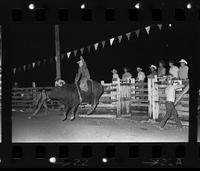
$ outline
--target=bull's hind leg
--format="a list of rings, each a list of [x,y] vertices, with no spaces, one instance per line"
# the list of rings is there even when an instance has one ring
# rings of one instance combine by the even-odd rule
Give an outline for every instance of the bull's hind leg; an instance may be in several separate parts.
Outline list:
[[[99,102],[95,97],[91,106],[91,109],[87,112],[87,116],[88,115],[92,114],[95,110]]]
[[[76,106],[72,108],[71,113],[70,121],[71,119],[71,121],[75,119],[75,117],[79,104],[77,105]]]
[[[67,120],[67,116],[71,108],[69,107],[65,107],[64,112],[64,119],[61,121],[63,121]]]

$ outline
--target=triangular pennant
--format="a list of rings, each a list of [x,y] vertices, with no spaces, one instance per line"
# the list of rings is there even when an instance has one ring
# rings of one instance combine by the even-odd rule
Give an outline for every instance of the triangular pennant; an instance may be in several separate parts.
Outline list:
[[[157,25],[161,31],[162,25],[163,24],[157,24]]]
[[[46,64],[46,59],[44,59],[43,62],[43,64]]]
[[[76,56],[77,52],[77,50],[74,50],[74,56]]]
[[[121,35],[117,37],[119,38],[118,39],[119,43],[121,43],[122,37],[122,35]]]
[[[127,33],[126,34],[126,35],[129,41],[131,34],[131,32]]]
[[[140,31],[139,29],[135,31],[135,32],[137,36],[138,39]]]
[[[145,28],[147,32],[147,34],[149,34],[150,28],[150,26],[149,26],[145,27]]]
[[[68,52],[67,55],[68,59],[70,56],[71,52]]]
[[[35,62],[32,63],[33,69],[35,66]]]
[[[112,46],[114,39],[115,38],[111,38],[110,41],[111,46]]]
[[[39,61],[38,60],[37,65],[40,66],[41,61]]]
[[[106,41],[102,41],[101,44],[102,42],[102,46],[104,49],[105,43]]]
[[[16,68],[13,68],[13,72],[15,75],[16,69]]]
[[[55,61],[57,62],[57,58],[58,59],[56,55],[55,57]]]
[[[23,66],[24,72],[26,69],[26,65]]]
[[[88,52],[90,52],[90,47],[91,49],[90,44],[88,47],[87,45]]]
[[[97,50],[98,44],[100,43],[96,43],[94,44],[95,50]]]
[[[28,64],[28,68],[27,66],[28,70],[31,68],[31,64]]]
[[[81,48],[80,50],[82,55],[84,51],[84,48]]]
[[[61,54],[61,60],[63,60],[64,56],[64,54]]]

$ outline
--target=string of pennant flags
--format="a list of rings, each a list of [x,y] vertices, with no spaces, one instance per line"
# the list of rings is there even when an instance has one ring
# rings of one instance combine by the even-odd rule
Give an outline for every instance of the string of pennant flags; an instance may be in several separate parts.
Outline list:
[[[80,49],[77,49],[67,52],[61,54],[61,59],[64,59],[66,55],[68,59],[72,56],[72,54],[76,57],[78,50],[80,50],[82,56],[84,52],[87,49],[89,53],[91,51],[91,47],[93,46],[95,50],[95,52],[100,44],[101,44],[104,49],[105,45],[105,43],[109,40],[103,40],[105,41],[98,42],[93,44],[93,45],[89,45],[85,47],[80,48]],[[126,36],[129,41],[130,39],[131,34],[135,33],[138,39],[141,30],[144,29],[145,29],[148,35],[149,35],[150,30],[153,25],[151,25],[146,27],[145,27],[141,29],[137,29],[137,30],[126,33],[124,35],[120,35],[115,37],[110,38],[109,41],[110,46],[112,46],[115,39],[117,39],[120,44],[121,42],[123,37]],[[34,68],[37,66],[38,68],[42,63],[46,65],[47,59],[43,59],[36,62],[32,62],[32,64],[28,64],[21,66],[13,68],[13,72],[15,75],[16,71],[19,71],[23,70],[25,71],[30,69],[31,67]],[[50,63],[52,63],[55,58],[55,60],[56,62],[58,58],[57,56],[50,58]],[[156,24],[159,29],[161,30],[162,28],[162,24]]]

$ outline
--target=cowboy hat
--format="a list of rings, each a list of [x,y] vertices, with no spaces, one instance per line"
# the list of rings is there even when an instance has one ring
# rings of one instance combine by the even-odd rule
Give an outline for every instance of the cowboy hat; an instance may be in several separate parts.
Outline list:
[[[141,67],[137,67],[137,70],[142,70],[142,68]]]
[[[158,69],[157,68],[155,65],[151,65],[150,68]]]
[[[112,73],[116,72],[115,73],[118,71],[115,69],[111,70]]]
[[[178,62],[183,63],[185,63],[187,65],[188,64],[186,60],[182,59]]]

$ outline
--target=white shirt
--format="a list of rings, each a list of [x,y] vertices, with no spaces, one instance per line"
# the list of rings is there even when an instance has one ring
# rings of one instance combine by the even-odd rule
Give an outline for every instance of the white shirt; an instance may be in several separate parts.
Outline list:
[[[180,88],[181,87],[183,86],[180,85],[171,85],[167,86],[167,88],[165,90],[166,97],[166,101],[173,102],[175,102],[176,94],[176,90]]]
[[[144,73],[145,72],[140,72],[142,71],[138,72],[137,76],[137,80],[140,81],[144,81],[145,77],[146,77]]]
[[[179,68],[176,66],[172,66],[171,68],[170,66],[169,75],[170,73],[173,77],[178,78],[178,76]]]
[[[119,78],[119,75],[117,74],[113,74],[113,79],[115,79]]]
[[[179,78],[182,79],[188,79],[188,66],[182,66],[184,67],[180,67],[179,72]]]

